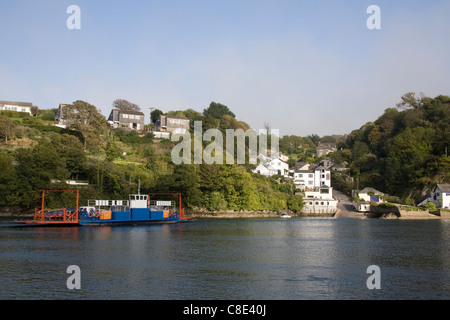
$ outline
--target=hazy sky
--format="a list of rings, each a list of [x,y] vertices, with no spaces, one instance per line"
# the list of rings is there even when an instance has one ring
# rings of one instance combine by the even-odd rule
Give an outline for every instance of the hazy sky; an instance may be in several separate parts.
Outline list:
[[[450,1],[380,0],[365,1],[361,0],[158,0],[154,1],[134,0],[123,1],[101,0],[0,0],[0,100],[29,101],[42,108],[55,108],[61,103],[70,103],[79,99],[94,104],[108,117],[115,99],[122,98],[138,104],[148,117],[150,106],[165,111],[191,108],[201,112],[213,101],[227,105],[239,119],[259,130],[267,122],[282,135],[339,134],[347,133],[380,116],[386,108],[395,106],[405,92],[412,91],[434,97],[440,94],[450,95]],[[69,30],[66,25],[67,7],[73,4],[81,8],[81,30]],[[381,8],[381,30],[369,30],[365,24],[370,15],[365,11],[373,3]]]

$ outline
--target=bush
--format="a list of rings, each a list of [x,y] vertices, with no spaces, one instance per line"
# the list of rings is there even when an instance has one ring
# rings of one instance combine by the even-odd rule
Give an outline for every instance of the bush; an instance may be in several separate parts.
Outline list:
[[[297,213],[301,211],[303,207],[303,200],[302,196],[296,195],[290,195],[287,201],[287,206],[289,210],[294,212]]]
[[[425,208],[427,208],[429,210],[436,210],[436,206],[435,203],[431,202],[427,202],[425,206]]]
[[[382,203],[378,204],[379,207],[384,208],[392,208],[396,207],[394,204],[390,203]]]

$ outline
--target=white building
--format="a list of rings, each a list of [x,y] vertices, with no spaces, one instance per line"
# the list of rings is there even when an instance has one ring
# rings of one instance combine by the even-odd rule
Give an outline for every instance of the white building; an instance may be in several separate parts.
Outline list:
[[[22,102],[4,101],[0,101],[0,111],[7,111],[24,112],[29,113],[31,116],[32,114],[31,108],[33,107],[32,103],[26,102]]]
[[[333,198],[332,191],[333,188],[328,186],[323,186],[312,189],[314,190],[305,190],[303,198],[304,204],[302,211],[304,213],[323,213],[334,214],[337,210],[337,205],[338,201]]]
[[[252,172],[260,174],[266,176],[271,176],[276,175],[288,177],[289,175],[289,167],[287,163],[283,161],[279,158],[275,158],[265,163],[260,163]]]
[[[372,202],[380,203],[384,202],[381,198],[384,194],[381,192],[375,189],[370,187],[366,187],[357,194],[360,200],[367,202],[374,201]]]
[[[323,186],[331,186],[331,174],[330,170],[322,166],[319,166],[309,170],[309,164],[305,164],[298,168],[301,168],[294,171],[294,183],[297,189],[303,190],[308,189],[312,189],[317,188]]]
[[[446,209],[450,208],[450,184],[437,184],[433,190],[431,197],[432,197],[431,201],[435,204],[437,208],[446,208]]]

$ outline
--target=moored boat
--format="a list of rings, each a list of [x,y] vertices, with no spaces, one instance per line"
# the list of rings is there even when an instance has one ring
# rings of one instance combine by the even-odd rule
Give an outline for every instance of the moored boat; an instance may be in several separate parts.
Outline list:
[[[35,209],[34,219],[30,221],[21,222],[29,226],[102,226],[125,225],[157,224],[176,223],[191,220],[191,218],[184,216],[184,210],[181,203],[181,194],[177,193],[172,193],[130,194],[128,200],[89,200],[87,206],[78,206],[79,198],[79,194],[78,190],[44,190],[42,196],[42,205],[41,209]],[[76,206],[73,208],[67,208],[55,210],[44,209],[45,196],[55,192],[69,192],[76,196]],[[167,200],[168,196],[175,200]],[[166,197],[161,201],[160,197]]]
[[[281,213],[280,217],[283,218],[291,218],[291,216],[286,213]]]

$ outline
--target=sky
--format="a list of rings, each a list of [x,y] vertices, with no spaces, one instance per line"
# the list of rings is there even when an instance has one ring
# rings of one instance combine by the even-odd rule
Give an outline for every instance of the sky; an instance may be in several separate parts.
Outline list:
[[[450,0],[370,0],[147,0],[0,0],[0,100],[31,102],[42,109],[55,108],[60,104],[83,100],[93,104],[107,117],[115,99],[125,99],[139,105],[149,123],[150,107],[164,111],[192,109],[202,112],[213,101],[226,105],[235,113],[238,120],[245,121],[254,129],[263,129],[266,123],[284,135],[317,135],[346,134],[370,121],[375,121],[387,108],[394,107],[406,92],[423,93],[427,96],[450,95]],[[71,16],[66,10],[71,4],[80,7],[80,30],[70,30],[66,23]],[[380,7],[381,29],[369,29],[366,22],[372,16],[366,10],[371,4]]]

